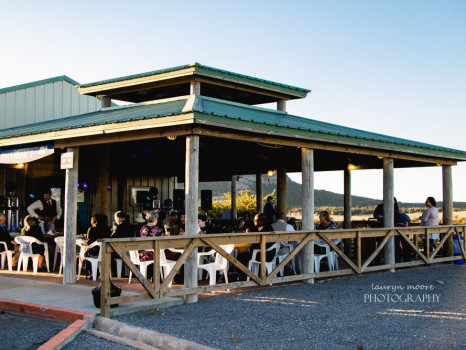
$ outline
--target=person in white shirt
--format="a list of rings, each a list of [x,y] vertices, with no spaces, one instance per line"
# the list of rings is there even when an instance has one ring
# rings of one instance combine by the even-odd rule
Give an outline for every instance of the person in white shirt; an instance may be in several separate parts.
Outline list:
[[[43,194],[43,199],[40,199],[34,202],[30,205],[27,208],[28,213],[39,220],[39,224],[42,230],[43,234],[47,233],[54,230],[54,223],[59,220],[62,214],[62,209],[60,205],[56,200],[52,199],[52,193],[50,189],[46,189]]]
[[[428,197],[425,202],[427,209],[423,213],[421,217],[421,226],[439,226],[439,213],[436,207],[436,200],[432,197]],[[429,238],[429,251],[432,252],[434,245],[434,241],[439,238],[439,233],[435,234],[431,234]],[[426,239],[425,235],[423,238]]]

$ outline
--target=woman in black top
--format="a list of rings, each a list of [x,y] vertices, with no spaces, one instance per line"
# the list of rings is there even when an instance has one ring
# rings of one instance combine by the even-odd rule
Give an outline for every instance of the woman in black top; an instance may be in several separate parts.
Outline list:
[[[108,224],[108,220],[106,215],[95,214],[91,219],[91,226],[88,230],[87,235],[87,245],[90,245],[99,239],[104,238],[109,238],[111,234],[111,230]],[[92,248],[87,252],[87,256],[98,256],[99,252],[99,247],[96,246]]]
[[[43,235],[42,231],[35,218],[31,215],[27,215],[24,220],[24,227],[21,232],[21,235],[34,237],[35,238],[42,242],[45,242],[45,239]],[[36,243],[32,243],[32,250],[33,254],[40,254],[38,261],[38,268],[42,268],[44,257],[45,247],[42,245]]]

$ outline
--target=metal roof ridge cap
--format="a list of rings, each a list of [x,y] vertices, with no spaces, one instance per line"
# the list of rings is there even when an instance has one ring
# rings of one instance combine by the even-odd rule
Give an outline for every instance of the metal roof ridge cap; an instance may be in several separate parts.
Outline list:
[[[0,94],[30,88],[38,86],[43,85],[49,84],[61,81],[65,81],[73,85],[74,86],[79,86],[79,83],[73,79],[72,79],[66,75],[60,75],[62,76],[57,76],[26,83],[11,86],[3,88],[0,88]]]
[[[214,102],[219,102],[221,103],[235,106],[248,109],[255,109],[261,111],[275,113],[285,115],[290,115],[285,111],[283,111],[271,109],[267,108],[244,104],[237,102],[220,99],[206,96],[203,95],[199,95],[200,98],[204,100],[210,100]],[[300,117],[298,118],[302,118],[304,117]]]
[[[196,111],[197,112],[204,112],[202,100],[199,95],[195,94],[191,94],[193,95],[190,95],[186,102],[186,103],[182,110],[182,113],[187,113]]]

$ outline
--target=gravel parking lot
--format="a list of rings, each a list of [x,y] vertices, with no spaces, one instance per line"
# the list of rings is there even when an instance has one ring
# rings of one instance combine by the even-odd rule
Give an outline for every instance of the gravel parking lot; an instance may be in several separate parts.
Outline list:
[[[19,349],[23,350],[36,349],[41,345],[57,334],[68,326],[68,323],[52,320],[32,317],[22,314],[7,312],[0,312],[0,340],[1,338],[0,347],[2,349]]]
[[[201,299],[198,303],[173,307],[165,310],[136,313],[113,318],[134,326],[148,328],[219,349],[432,349],[466,349],[466,300],[464,296],[466,284],[466,265],[447,264],[428,268],[419,268],[323,281],[312,284],[298,284],[227,294]],[[91,347],[95,349],[110,349],[111,343],[94,344],[92,336],[82,335],[65,349],[79,349]]]

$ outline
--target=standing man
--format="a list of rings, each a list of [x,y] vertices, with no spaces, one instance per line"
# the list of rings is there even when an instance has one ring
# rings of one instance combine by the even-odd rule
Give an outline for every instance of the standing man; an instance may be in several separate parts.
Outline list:
[[[52,199],[52,193],[50,189],[45,189],[43,195],[43,199],[40,199],[34,202],[30,205],[27,208],[28,213],[39,220],[39,224],[42,230],[43,234],[55,229],[54,223],[59,220],[62,214],[62,209],[60,205],[56,200]]]
[[[19,246],[14,240],[11,236],[5,224],[6,219],[5,214],[1,213],[0,214],[0,241],[2,241],[6,243],[8,251],[9,250],[14,251],[11,268],[16,268],[19,257]],[[4,251],[4,245],[0,245],[0,251]]]
[[[268,196],[265,204],[263,210],[264,214],[266,214],[267,218],[269,224],[273,224],[276,220],[277,211],[276,206],[276,204],[275,204],[272,196]]]

